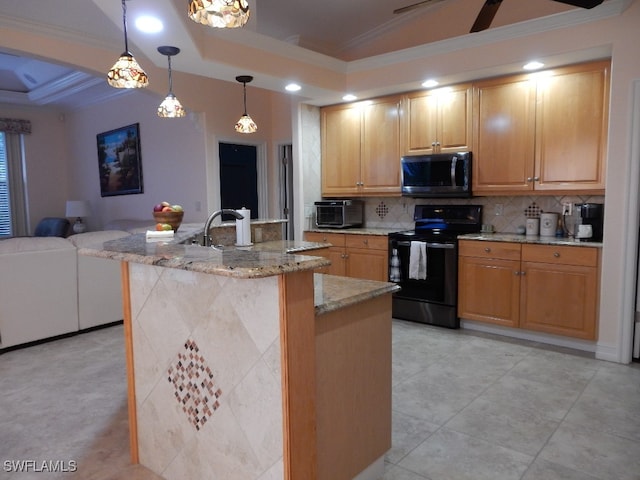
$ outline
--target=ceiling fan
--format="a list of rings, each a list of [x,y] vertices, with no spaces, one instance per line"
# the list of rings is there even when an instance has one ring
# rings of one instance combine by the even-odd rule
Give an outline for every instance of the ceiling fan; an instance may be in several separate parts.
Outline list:
[[[472,33],[488,29],[495,15],[503,0],[486,0],[477,17],[470,31]],[[552,0],[558,2],[568,4],[587,9],[590,9],[602,3],[604,0]],[[420,7],[444,1],[445,0],[422,0],[422,1],[403,7],[397,9],[392,12],[395,14],[399,14],[407,12]]]

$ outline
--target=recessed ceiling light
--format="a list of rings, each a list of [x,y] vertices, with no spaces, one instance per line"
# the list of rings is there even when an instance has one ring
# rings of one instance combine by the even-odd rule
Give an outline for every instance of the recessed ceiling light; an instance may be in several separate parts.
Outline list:
[[[426,88],[431,88],[436,86],[440,83],[437,80],[433,79],[428,79],[422,83],[422,86]]]
[[[290,92],[295,92],[300,91],[302,87],[299,85],[295,83],[291,83],[285,86],[285,90],[289,91]]]
[[[140,16],[135,20],[135,24],[138,30],[144,33],[157,33],[162,31],[164,27],[162,21],[155,17],[149,16]]]
[[[357,99],[358,97],[352,94],[347,94],[343,96],[342,99],[346,101],[353,101]]]
[[[536,61],[533,61],[529,62],[523,66],[523,69],[528,70],[535,70],[543,67],[544,65],[543,63]]]

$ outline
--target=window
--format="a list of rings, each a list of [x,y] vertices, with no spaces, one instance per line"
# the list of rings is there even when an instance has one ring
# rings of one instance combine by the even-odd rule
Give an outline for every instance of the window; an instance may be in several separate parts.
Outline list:
[[[5,134],[0,131],[0,238],[10,236],[12,235],[11,219],[11,213],[9,201],[9,184],[7,164],[7,158],[5,138]]]

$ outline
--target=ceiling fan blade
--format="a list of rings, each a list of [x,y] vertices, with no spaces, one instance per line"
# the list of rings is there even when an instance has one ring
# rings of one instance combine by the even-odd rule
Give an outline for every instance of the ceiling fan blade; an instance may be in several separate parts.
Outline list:
[[[594,8],[604,2],[602,0],[554,0],[554,1],[588,9]]]
[[[481,31],[487,29],[490,25],[497,11],[501,4],[502,0],[486,0],[477,17],[470,31],[472,33]]]
[[[423,6],[424,5],[429,4],[433,4],[438,3],[443,1],[445,0],[424,0],[419,2],[403,7],[393,10],[393,14],[399,14],[407,12],[418,8]]]

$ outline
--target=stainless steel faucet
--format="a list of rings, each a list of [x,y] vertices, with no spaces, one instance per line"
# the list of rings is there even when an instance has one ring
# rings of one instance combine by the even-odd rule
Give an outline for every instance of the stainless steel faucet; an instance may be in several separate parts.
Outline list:
[[[206,248],[212,246],[211,238],[209,234],[209,230],[214,219],[219,216],[223,214],[228,214],[233,216],[237,219],[240,220],[245,217],[232,209],[222,209],[212,213],[205,222],[203,238],[203,244]]]

